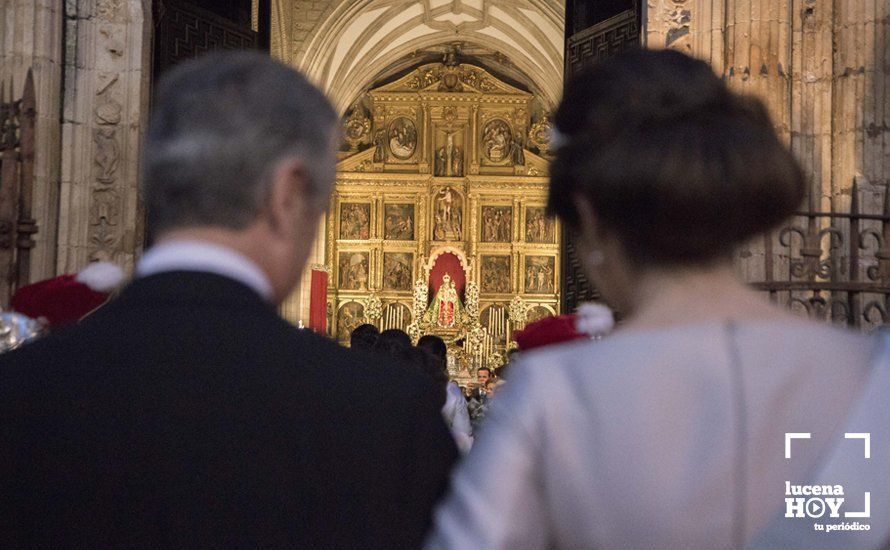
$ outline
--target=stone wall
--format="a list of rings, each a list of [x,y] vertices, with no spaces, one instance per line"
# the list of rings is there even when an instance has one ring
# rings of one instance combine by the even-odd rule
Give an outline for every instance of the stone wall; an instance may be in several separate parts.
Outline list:
[[[31,280],[37,280],[78,270],[91,260],[106,258],[129,269],[142,242],[137,186],[139,142],[148,106],[148,81],[150,70],[150,0],[11,0],[0,10],[2,67],[1,80],[13,79],[19,95],[27,69],[33,68],[37,95],[37,138],[34,199],[34,215],[39,227],[32,261]]]
[[[34,237],[36,243],[31,256],[31,280],[35,281],[54,275],[56,267],[58,202],[61,149],[60,144],[61,128],[60,117],[63,46],[62,13],[64,2],[60,0],[7,0],[0,11],[0,80],[7,88],[12,82],[14,97],[20,98],[28,68],[33,70],[36,95],[36,129],[35,174],[33,202],[33,214],[40,230]]]
[[[825,0],[647,0],[645,34],[647,47],[672,47],[704,59],[737,90],[759,96],[767,104],[781,137],[788,143],[808,174],[810,199],[804,207],[825,212],[849,212],[854,179],[861,194],[860,199],[863,211],[879,214],[884,190],[890,178],[890,142],[886,139],[890,114],[890,35],[890,1],[848,0],[837,2]],[[764,280],[764,251],[762,243],[755,243],[742,253],[739,264],[748,281]],[[778,276],[787,275],[788,256],[776,256]],[[843,280],[844,272],[832,273],[831,280]],[[828,248],[829,238],[820,243]]]
[[[15,94],[20,94],[26,71],[33,68],[37,95],[37,137],[34,198],[34,215],[39,227],[32,257],[31,280],[38,280],[62,273],[77,271],[93,259],[108,259],[129,269],[142,242],[137,188],[139,143],[148,104],[148,81],[150,70],[150,0],[9,0],[0,11],[2,68],[0,79],[17,83]]]

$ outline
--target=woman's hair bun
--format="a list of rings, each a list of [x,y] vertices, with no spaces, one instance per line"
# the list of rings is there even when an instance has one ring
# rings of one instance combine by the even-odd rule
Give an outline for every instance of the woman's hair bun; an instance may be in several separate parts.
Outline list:
[[[765,108],[759,100],[732,92],[706,63],[671,50],[632,50],[583,70],[567,84],[554,120],[561,139],[551,169],[550,212],[560,217],[571,229],[579,224],[575,200],[586,200],[604,226],[619,236],[632,260],[645,263],[705,262],[730,253],[735,245],[774,226],[799,208],[804,193],[804,179],[798,164],[778,138]]]

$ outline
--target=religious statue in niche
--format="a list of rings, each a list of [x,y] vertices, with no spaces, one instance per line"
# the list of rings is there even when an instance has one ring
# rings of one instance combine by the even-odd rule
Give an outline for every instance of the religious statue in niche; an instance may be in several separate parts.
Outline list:
[[[455,136],[460,132],[457,130],[445,132],[445,144],[437,150],[436,154],[434,170],[434,175],[438,176],[453,177],[459,177],[463,175],[463,152],[460,146],[456,143]]]
[[[482,143],[485,156],[491,161],[497,163],[501,162],[508,158],[512,148],[512,132],[509,125],[504,121],[500,119],[496,119],[491,121],[484,127]]]
[[[351,239],[364,240],[369,238],[370,228],[370,205],[366,203],[342,203],[340,213],[340,239]]]
[[[388,240],[414,240],[414,204],[387,204],[385,207],[384,238]]]
[[[348,342],[352,331],[357,327],[365,322],[364,317],[364,308],[361,303],[353,302],[347,302],[340,307],[337,322],[337,333],[338,339],[342,342]]]
[[[341,252],[339,255],[339,286],[341,290],[367,290],[368,286],[368,252]]]
[[[480,287],[483,292],[500,293],[506,293],[511,291],[510,278],[510,256],[482,256],[481,260],[480,275],[481,283]]]
[[[511,242],[512,215],[512,208],[508,206],[482,206],[482,242]]]
[[[547,216],[544,207],[529,207],[526,211],[525,229],[526,241],[530,243],[553,243],[555,234],[553,224],[553,220]]]
[[[390,124],[389,131],[389,148],[393,156],[401,160],[407,160],[413,156],[417,145],[417,132],[413,121],[404,117],[398,117]]]
[[[386,159],[386,150],[385,146],[386,140],[386,132],[382,129],[380,129],[375,132],[374,141],[374,146],[375,148],[373,156],[373,162],[378,163],[383,163]]]
[[[525,266],[525,293],[549,294],[554,292],[555,258],[552,256],[527,256]]]
[[[412,271],[413,255],[409,253],[384,253],[383,258],[383,287],[385,290],[408,291],[412,290]]]
[[[524,141],[521,133],[517,133],[515,137],[512,141],[511,149],[512,163],[519,166],[525,165]]]
[[[450,187],[445,187],[437,193],[434,199],[434,209],[435,221],[433,229],[433,235],[435,240],[442,241],[452,241],[461,240],[462,236],[462,209],[460,196]]]
[[[443,328],[453,328],[459,322],[463,308],[454,283],[449,274],[444,273],[441,284],[427,313],[427,318],[438,327]]]

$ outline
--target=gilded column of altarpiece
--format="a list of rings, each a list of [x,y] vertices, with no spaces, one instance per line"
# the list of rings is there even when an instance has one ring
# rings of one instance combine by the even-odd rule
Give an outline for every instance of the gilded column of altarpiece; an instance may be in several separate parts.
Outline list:
[[[510,333],[532,320],[559,312],[559,229],[556,221],[545,215],[548,123],[545,115],[534,116],[533,95],[499,80],[480,67],[450,60],[424,65],[393,82],[371,90],[357,100],[344,121],[345,143],[338,168],[338,176],[327,221],[327,263],[330,268],[329,321],[332,336],[345,343],[353,327],[368,321],[382,329],[401,328],[416,338],[429,333],[441,335],[449,345],[450,370],[455,378],[466,379],[480,366],[498,364],[511,344]]]

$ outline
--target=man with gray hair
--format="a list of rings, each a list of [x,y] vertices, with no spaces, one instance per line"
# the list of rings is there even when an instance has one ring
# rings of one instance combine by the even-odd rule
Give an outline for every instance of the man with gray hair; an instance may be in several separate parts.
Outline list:
[[[444,490],[456,450],[431,396],[436,389],[408,369],[375,367],[380,362],[288,325],[274,311],[293,289],[303,269],[333,183],[339,119],[323,95],[295,71],[259,53],[208,54],[173,70],[160,83],[143,149],[143,189],[147,230],[154,243],[137,265],[135,279],[118,298],[76,326],[0,357],[0,547],[41,546],[139,547],[210,546],[318,548],[419,546],[434,503]]]

